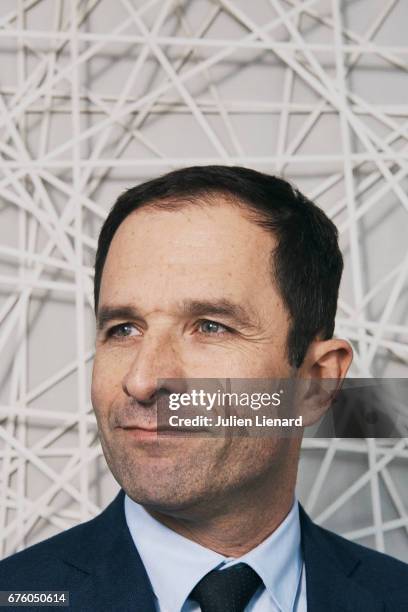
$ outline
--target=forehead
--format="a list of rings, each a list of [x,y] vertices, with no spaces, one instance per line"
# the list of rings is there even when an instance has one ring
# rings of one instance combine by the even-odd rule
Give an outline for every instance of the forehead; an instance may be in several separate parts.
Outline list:
[[[145,208],[132,212],[121,224],[113,237],[104,266],[101,285],[101,298],[129,299],[142,293],[146,296],[155,292],[164,300],[176,290],[180,297],[207,298],[209,292],[237,298],[245,293],[258,292],[267,287],[274,292],[270,260],[272,250],[277,243],[271,234],[248,219],[240,207],[222,201],[210,205],[187,205],[177,210]]]

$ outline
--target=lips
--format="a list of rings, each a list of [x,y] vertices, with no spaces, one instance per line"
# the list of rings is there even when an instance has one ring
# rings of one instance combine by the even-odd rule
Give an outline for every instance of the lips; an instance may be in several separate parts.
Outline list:
[[[136,433],[139,432],[144,433],[147,435],[151,435],[155,434],[157,435],[163,433],[171,433],[184,431],[185,432],[190,431],[187,429],[178,428],[169,426],[164,428],[163,426],[157,427],[144,427],[137,425],[139,426],[131,426],[121,427],[123,430]]]
[[[166,427],[162,426],[151,428],[152,427],[131,426],[119,427],[131,435],[135,437],[144,438],[156,438],[161,435],[168,437],[172,435],[176,437],[182,435],[189,437],[193,435],[197,435],[198,433],[202,433],[206,430],[204,429],[193,431],[189,428],[185,427],[168,426]]]
[[[127,425],[125,426],[121,426],[121,428],[126,430],[130,429],[131,430],[136,429],[153,432],[156,431],[157,431],[157,427],[147,427],[139,425]]]

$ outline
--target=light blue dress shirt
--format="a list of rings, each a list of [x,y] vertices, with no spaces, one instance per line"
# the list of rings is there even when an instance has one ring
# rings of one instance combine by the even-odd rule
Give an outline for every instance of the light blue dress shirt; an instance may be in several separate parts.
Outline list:
[[[124,506],[127,525],[150,580],[156,599],[157,612],[198,612],[200,608],[196,602],[187,599],[190,592],[206,573],[216,568],[223,569],[239,562],[245,562],[257,572],[263,582],[246,607],[246,612],[307,612],[305,571],[300,544],[300,528],[298,503],[295,499],[290,512],[278,528],[266,539],[253,549],[239,558],[229,558],[210,550],[170,529],[155,519],[141,506],[125,495]]]

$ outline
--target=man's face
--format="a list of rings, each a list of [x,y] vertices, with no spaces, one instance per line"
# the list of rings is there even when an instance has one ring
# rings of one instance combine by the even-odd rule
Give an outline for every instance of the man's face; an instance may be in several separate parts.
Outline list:
[[[292,373],[286,355],[286,342],[289,324],[288,316],[271,274],[270,255],[275,243],[271,235],[247,219],[242,210],[221,200],[215,205],[189,206],[176,211],[142,209],[129,215],[115,233],[104,265],[99,298],[99,315],[107,308],[128,308],[129,312],[105,321],[97,336],[92,385],[92,401],[98,423],[104,453],[110,468],[118,482],[135,501],[157,510],[179,512],[198,504],[213,503],[250,487],[261,479],[276,481],[276,473],[285,471],[293,441],[271,437],[168,437],[125,427],[131,425],[149,429],[155,426],[158,379],[221,378],[286,378]]]

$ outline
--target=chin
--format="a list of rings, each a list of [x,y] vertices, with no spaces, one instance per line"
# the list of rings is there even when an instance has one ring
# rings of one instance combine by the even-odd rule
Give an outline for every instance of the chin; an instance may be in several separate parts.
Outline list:
[[[178,513],[194,504],[194,497],[185,498],[174,495],[174,488],[169,489],[166,487],[162,488],[158,487],[153,490],[147,484],[145,488],[142,483],[132,483],[128,484],[124,483],[121,486],[132,500],[148,509],[166,514]]]

